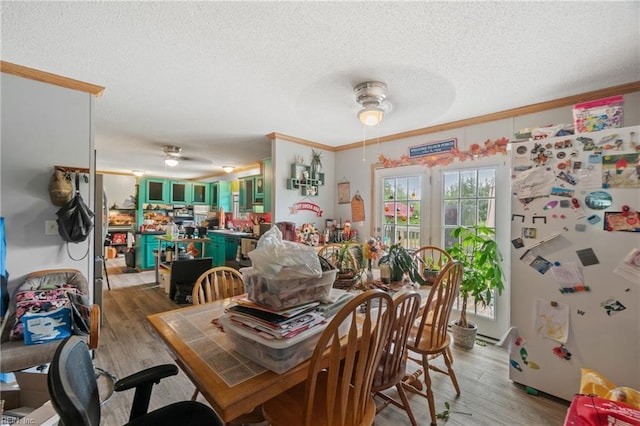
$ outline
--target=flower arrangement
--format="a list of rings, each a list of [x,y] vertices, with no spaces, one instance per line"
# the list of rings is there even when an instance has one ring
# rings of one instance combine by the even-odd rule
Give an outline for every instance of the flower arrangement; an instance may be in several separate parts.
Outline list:
[[[371,270],[373,261],[378,261],[384,252],[384,245],[379,237],[372,237],[367,240],[363,246],[363,254],[367,262],[368,269]]]

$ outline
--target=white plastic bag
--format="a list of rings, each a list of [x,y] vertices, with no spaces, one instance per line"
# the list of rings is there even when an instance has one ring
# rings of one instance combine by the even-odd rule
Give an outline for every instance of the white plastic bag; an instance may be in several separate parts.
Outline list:
[[[256,272],[268,278],[297,278],[318,277],[322,276],[322,271],[318,256],[314,248],[306,245],[294,242],[288,241],[282,239],[282,234],[278,227],[274,226],[262,235],[258,242],[256,249],[248,253],[248,255],[252,262],[252,266]]]

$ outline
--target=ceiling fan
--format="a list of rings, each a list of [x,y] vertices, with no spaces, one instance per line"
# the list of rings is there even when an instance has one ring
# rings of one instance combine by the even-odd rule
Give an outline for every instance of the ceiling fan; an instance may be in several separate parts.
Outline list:
[[[164,162],[166,166],[172,167],[176,167],[179,163],[182,158],[181,155],[182,148],[177,146],[167,145],[162,147],[165,155]]]
[[[386,114],[390,112],[392,108],[391,103],[386,99],[387,95],[387,85],[379,81],[367,81],[356,85],[354,88],[357,103],[362,107],[358,113],[358,117],[362,124],[366,126],[374,126],[380,123]]]
[[[173,145],[165,145],[162,147],[164,155],[164,163],[169,167],[176,167],[179,163],[183,161],[196,162],[208,164],[210,162],[205,159],[195,157],[189,157],[183,156],[182,151],[182,147]]]

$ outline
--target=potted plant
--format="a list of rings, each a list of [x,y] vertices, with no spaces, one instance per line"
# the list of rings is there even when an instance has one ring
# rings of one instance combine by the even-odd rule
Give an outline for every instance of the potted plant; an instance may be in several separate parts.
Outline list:
[[[362,260],[362,251],[360,246],[352,243],[351,241],[346,241],[341,244],[331,244],[320,250],[319,255],[331,263],[337,270],[336,279],[334,283],[334,288],[351,288],[359,281],[364,267]]]
[[[388,249],[386,253],[382,255],[379,261],[379,265],[388,265],[390,270],[390,281],[394,282],[403,281],[405,274],[407,274],[411,282],[421,285],[425,285],[427,284],[423,278],[418,267],[410,254],[405,247],[399,244],[392,244]]]
[[[320,168],[322,168],[322,153],[319,151],[314,150],[316,149],[312,149],[311,160],[312,179],[317,179],[317,174]]]
[[[473,298],[473,304],[485,306],[491,303],[494,290],[500,295],[504,289],[504,275],[501,264],[502,256],[495,240],[495,230],[485,226],[478,225],[469,227],[461,226],[456,228],[451,231],[450,235],[459,241],[445,250],[455,259],[462,262],[464,269],[463,276],[460,286],[460,295],[462,299],[462,303],[459,320],[451,322],[454,339],[454,343],[458,346],[471,349],[474,343],[477,330],[477,325],[469,322],[466,315],[469,298]]]

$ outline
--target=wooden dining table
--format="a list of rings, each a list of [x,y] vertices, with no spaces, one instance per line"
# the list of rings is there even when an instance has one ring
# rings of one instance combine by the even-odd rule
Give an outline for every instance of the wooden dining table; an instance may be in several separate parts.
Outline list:
[[[281,374],[276,373],[250,360],[236,351],[216,320],[224,313],[225,309],[236,303],[233,297],[206,304],[192,306],[150,315],[146,317],[154,332],[164,343],[173,356],[176,362],[218,414],[224,422],[229,422],[243,414],[251,412],[254,408],[307,379],[309,359]],[[419,293],[425,293],[428,289],[423,288]]]
[[[308,378],[309,359],[282,374],[275,373],[255,363],[234,350],[226,335],[213,320],[219,318],[227,307],[234,303],[233,298],[202,305],[197,305],[165,312],[149,315],[147,319],[156,335],[161,339],[172,353],[176,362],[190,379],[224,422],[228,422],[243,414],[250,412],[256,407]]]

